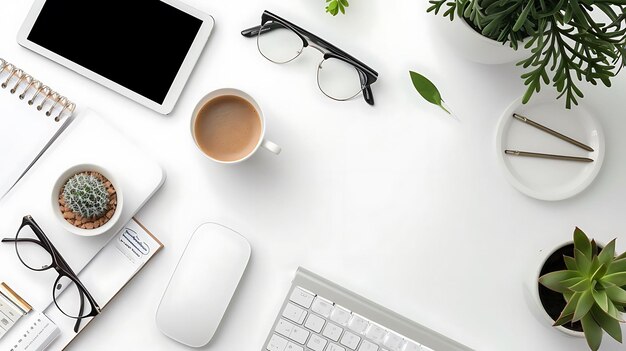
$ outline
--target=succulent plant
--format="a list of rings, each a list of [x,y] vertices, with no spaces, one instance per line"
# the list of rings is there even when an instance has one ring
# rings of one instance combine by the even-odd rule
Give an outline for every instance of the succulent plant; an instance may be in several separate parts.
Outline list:
[[[90,219],[102,217],[106,214],[109,202],[109,195],[106,187],[102,180],[96,176],[84,172],[72,176],[66,183],[63,190],[63,196],[66,206],[73,212],[81,217]]]
[[[622,343],[622,332],[620,324],[626,305],[626,252],[616,257],[615,248],[615,240],[611,241],[598,254],[598,247],[595,241],[589,239],[581,229],[577,228],[574,232],[574,257],[563,256],[567,269],[546,274],[539,278],[540,283],[551,290],[562,293],[567,303],[561,314],[554,324],[556,326],[571,322],[580,321],[589,347],[594,351],[599,349],[603,335],[603,330],[616,340]]]

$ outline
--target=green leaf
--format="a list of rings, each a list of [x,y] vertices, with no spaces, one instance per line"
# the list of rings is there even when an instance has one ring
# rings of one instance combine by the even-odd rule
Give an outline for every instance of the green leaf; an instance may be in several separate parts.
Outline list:
[[[588,256],[579,250],[575,248],[575,259],[580,272],[583,274],[587,275],[591,273],[590,271],[592,267],[592,262]]]
[[[569,288],[572,290],[577,291],[571,288],[573,287],[585,280],[588,282],[589,282],[589,280],[583,277],[573,277],[575,278],[566,279],[562,281],[561,280],[561,285]]]
[[[569,287],[570,290],[577,292],[583,292],[589,290],[591,287],[591,280],[583,278],[580,282],[574,285]]]
[[[602,329],[606,331],[609,335],[617,341],[621,343],[622,341],[622,332],[621,327],[619,321],[612,318],[605,313],[597,307],[594,307],[591,312],[593,318]]]
[[[567,256],[563,256],[564,261],[568,270],[578,270],[575,259],[573,257]]]
[[[608,266],[603,264],[595,270],[595,271],[592,275],[592,280],[598,280],[603,277],[606,273],[608,268]]]
[[[615,284],[617,286],[625,286],[626,284],[626,272],[622,272],[618,273],[614,273],[605,275],[601,280],[604,282]]]
[[[553,326],[557,326],[565,324],[571,321],[573,317],[576,307],[580,298],[582,294],[580,293],[575,293],[571,297],[563,310],[560,315],[555,322]]]
[[[600,347],[603,335],[602,329],[591,315],[586,315],[581,321],[585,337],[589,346],[592,351],[597,351]]]
[[[589,239],[586,235],[580,228],[576,227],[574,233],[574,241],[575,249],[579,250],[587,257],[590,262],[592,258],[592,247],[591,243]]]
[[[558,292],[563,293],[570,291],[568,286],[565,286],[562,282],[571,278],[580,277],[580,274],[575,271],[563,270],[549,273],[544,275],[539,278],[539,282],[543,285],[551,290]]]
[[[584,316],[588,314],[589,311],[594,304],[594,299],[591,290],[586,290],[588,291],[583,292],[577,305],[575,311],[574,315],[572,320],[575,322],[581,320]]]
[[[327,5],[326,8],[326,12],[330,13],[331,15],[335,16],[340,12],[345,15],[345,8],[349,6],[348,1],[349,0],[326,0]]]
[[[609,298],[614,302],[621,304],[626,304],[626,290],[624,290],[624,289],[614,285],[615,286],[605,287],[605,290],[608,297]]]
[[[523,10],[517,19],[512,29],[515,33],[521,29],[525,22],[527,18],[531,8],[532,8],[534,4],[534,0],[530,0]]]
[[[608,308],[609,310],[608,303],[609,303],[607,294],[605,290],[592,290],[592,294],[594,299],[596,303],[604,312],[608,313]]]
[[[610,301],[609,300],[608,307],[609,305],[608,311],[608,315],[616,320],[620,322],[623,322],[622,317],[619,311],[614,304]]]
[[[626,272],[626,258],[622,258],[614,261],[610,264],[607,270],[607,274],[610,274],[622,272]]]
[[[451,113],[443,106],[443,100],[440,93],[437,88],[432,82],[422,75],[418,73],[413,71],[409,71],[412,82],[415,88],[420,95],[427,101],[438,106],[442,109],[449,114]]]
[[[615,248],[616,240],[614,239],[610,242],[604,247],[598,256],[598,258],[601,264],[605,264],[605,265],[609,263],[614,259],[615,255]]]

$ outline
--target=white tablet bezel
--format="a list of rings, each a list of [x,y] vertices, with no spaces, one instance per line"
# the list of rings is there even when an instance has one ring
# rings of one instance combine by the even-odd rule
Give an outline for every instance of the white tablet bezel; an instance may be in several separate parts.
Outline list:
[[[158,0],[170,5],[199,19],[203,22],[168,92],[162,104],[153,101],[125,87],[47,49],[31,41],[27,38],[46,0],[35,0],[32,7],[18,33],[17,42],[21,45],[78,73],[110,89],[162,114],[169,114],[173,109],[207,41],[214,26],[214,21],[213,17],[177,0]],[[59,19],[63,21],[72,19]],[[160,72],[155,72],[156,76]]]

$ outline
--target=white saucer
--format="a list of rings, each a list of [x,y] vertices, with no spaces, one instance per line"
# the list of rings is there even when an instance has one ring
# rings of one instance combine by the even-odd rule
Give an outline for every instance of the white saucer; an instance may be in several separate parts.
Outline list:
[[[496,138],[496,147],[497,157],[509,182],[519,191],[531,197],[543,200],[553,201],[562,200],[576,195],[589,186],[598,173],[602,165],[605,151],[605,143],[603,131],[596,118],[582,105],[573,106],[571,110],[565,110],[563,98],[558,100],[547,96],[534,96],[528,104],[523,105],[520,98],[514,101],[504,112],[499,121]],[[590,146],[595,151],[589,152],[555,137],[536,128],[513,118],[512,113],[517,113],[543,125]],[[506,149],[592,158],[594,162],[589,163],[511,156],[504,153]]]

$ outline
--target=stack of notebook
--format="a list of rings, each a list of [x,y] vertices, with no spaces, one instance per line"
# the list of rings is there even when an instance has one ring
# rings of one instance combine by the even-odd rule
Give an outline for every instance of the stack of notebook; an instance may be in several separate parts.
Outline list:
[[[0,153],[0,162],[4,170],[0,173],[0,238],[14,237],[25,215],[31,215],[70,266],[81,278],[102,308],[163,245],[132,218],[160,187],[165,179],[165,172],[155,161],[93,111],[77,109],[74,103],[12,64],[0,59],[0,149],[11,151]],[[52,190],[57,179],[66,169],[79,164],[95,164],[115,175],[117,187],[125,194],[119,222],[106,233],[93,237],[77,236],[66,231],[53,211],[57,210]],[[22,333],[20,349],[15,343],[20,333],[39,326],[49,332],[58,328],[60,334],[50,349],[62,349],[76,334],[65,326],[72,320],[53,308],[52,288],[58,275],[55,270],[33,271],[20,263],[13,243],[0,243],[0,282],[5,282],[33,309],[0,336],[0,350],[40,350]],[[49,333],[45,341],[54,339],[56,335]],[[27,335],[47,335],[44,331]]]

